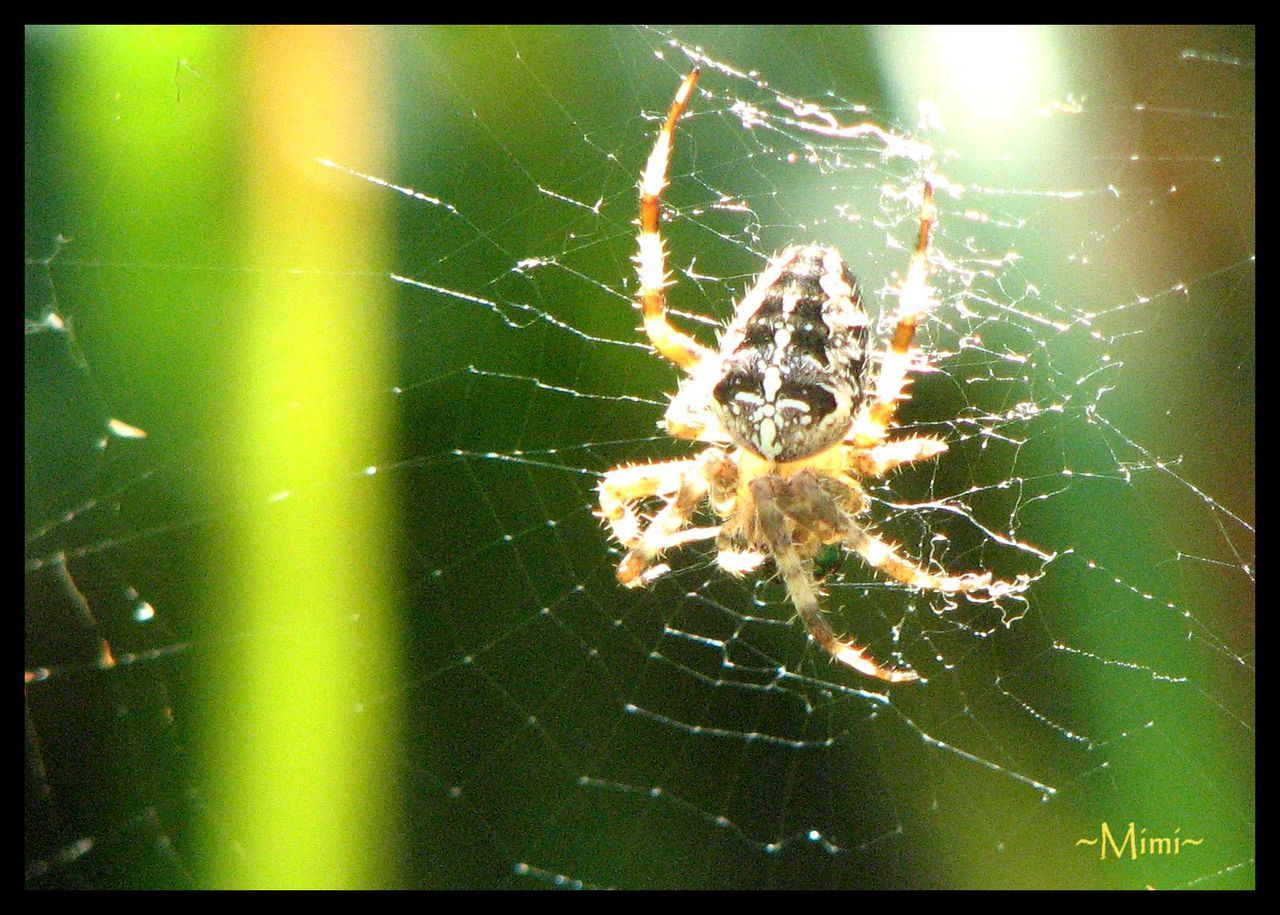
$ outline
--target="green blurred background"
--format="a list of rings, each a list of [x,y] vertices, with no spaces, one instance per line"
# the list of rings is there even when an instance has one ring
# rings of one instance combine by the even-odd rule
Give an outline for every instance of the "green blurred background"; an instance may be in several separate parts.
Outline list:
[[[909,29],[747,28],[303,28],[37,28],[26,30],[26,854],[28,887],[640,885],[714,887],[1252,886],[1253,878],[1253,29],[1033,30],[1019,36]],[[946,208],[938,248],[1000,254],[1013,236],[1018,255],[975,283],[1010,322],[982,324],[986,345],[1033,352],[1021,392],[1044,407],[1017,449],[973,440],[917,496],[1001,478],[1022,482],[1021,536],[1057,553],[1024,621],[989,638],[938,633],[957,670],[887,706],[843,693],[788,626],[775,627],[789,666],[813,678],[787,690],[717,688],[653,662],[669,628],[737,637],[722,608],[767,616],[765,593],[693,573],[649,594],[620,593],[591,506],[594,474],[622,461],[681,453],[651,433],[660,402],[672,372],[638,349],[598,342],[635,339],[629,298],[636,175],[686,61],[672,37],[785,93],[910,130],[921,126],[920,97],[938,103],[945,171],[987,209]],[[751,81],[710,69],[681,131],[669,229],[681,308],[719,318],[765,254],[808,232],[835,239],[874,277],[905,262],[882,239],[911,225],[875,219],[881,184],[914,181],[910,171],[791,169],[785,156],[800,133],[749,136],[728,105]],[[1105,820],[1206,836],[1195,857],[1099,863],[1073,846]],[[704,735],[627,713],[630,704],[733,733],[790,734],[799,750]],[[1189,63],[1185,49],[1248,63]],[[523,379],[608,398],[561,397]],[[745,231],[724,194],[754,209]],[[1047,99],[1086,114],[1044,118]],[[1096,412],[1069,398],[1080,387],[1096,393]],[[843,602],[869,593],[855,569]],[[861,219],[832,215],[845,194]],[[1087,188],[1080,201],[1037,192]],[[951,389],[961,407],[986,395]]]

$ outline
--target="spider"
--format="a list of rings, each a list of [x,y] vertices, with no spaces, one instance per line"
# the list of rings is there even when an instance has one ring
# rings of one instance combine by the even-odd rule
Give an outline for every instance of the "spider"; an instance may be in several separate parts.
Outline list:
[[[667,186],[675,129],[700,76],[697,68],[684,77],[641,175],[637,267],[643,328],[655,350],[686,373],[660,424],[672,436],[710,446],[689,459],[619,466],[606,472],[599,485],[599,515],[625,550],[616,577],[626,587],[643,587],[670,569],[658,561],[666,550],[715,537],[718,564],[729,573],[743,576],[771,558],[809,635],[836,661],[870,677],[897,684],[921,679],[915,670],[877,664],[862,647],[837,635],[823,613],[812,568],[814,556],[832,543],[850,548],[886,576],[913,587],[991,601],[1023,591],[1030,578],[998,582],[990,573],[953,575],[927,569],[875,535],[859,520],[870,504],[859,479],[880,476],[899,466],[936,457],[947,449],[941,440],[924,436],[889,439],[888,432],[918,353],[913,347],[917,323],[934,301],[927,274],[930,233],[938,215],[930,183],[924,182],[918,238],[905,279],[897,291],[896,327],[872,382],[871,321],[863,306],[858,285],[836,248],[819,244],[791,245],[771,259],[722,331],[714,351],[668,323],[665,288],[672,285],[659,226],[661,194]],[[694,514],[706,502],[720,524],[689,528]],[[643,520],[638,505],[656,499],[661,507]]]

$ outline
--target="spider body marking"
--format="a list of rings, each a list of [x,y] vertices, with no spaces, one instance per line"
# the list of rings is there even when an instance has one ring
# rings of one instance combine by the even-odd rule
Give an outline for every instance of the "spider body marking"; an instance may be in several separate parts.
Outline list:
[[[857,285],[835,248],[812,245],[788,247],[770,266],[739,305],[734,318],[721,337],[719,353],[719,379],[712,388],[713,412],[736,444],[769,461],[783,463],[803,459],[844,439],[853,415],[863,401],[869,363],[867,349],[870,321],[862,305]]]
[[[645,586],[668,570],[661,553],[700,540],[715,539],[719,566],[731,574],[742,576],[771,558],[811,636],[836,662],[891,684],[920,680],[915,670],[882,666],[854,643],[837,635],[821,608],[812,562],[832,545],[847,547],[887,576],[912,587],[992,601],[1024,592],[1031,578],[1020,574],[1014,582],[995,581],[990,573],[953,575],[925,568],[876,536],[859,519],[869,506],[859,479],[880,476],[901,465],[935,457],[946,450],[944,442],[924,436],[889,439],[888,432],[917,354],[914,343],[917,324],[934,302],[928,279],[928,246],[937,214],[930,183],[923,183],[918,241],[897,294],[895,331],[883,352],[873,352],[868,318],[856,281],[836,249],[821,245],[790,246],[773,258],[740,302],[713,351],[669,323],[665,289],[671,285],[660,230],[660,196],[666,187],[676,125],[692,95],[699,73],[694,69],[680,85],[640,179],[640,230],[636,261],[643,329],[656,351],[686,372],[661,424],[671,436],[709,445],[692,458],[612,468],[599,483],[600,516],[626,550],[616,574],[626,587]],[[693,516],[705,503],[720,524],[690,528]],[[656,501],[661,506],[645,517],[639,508]]]

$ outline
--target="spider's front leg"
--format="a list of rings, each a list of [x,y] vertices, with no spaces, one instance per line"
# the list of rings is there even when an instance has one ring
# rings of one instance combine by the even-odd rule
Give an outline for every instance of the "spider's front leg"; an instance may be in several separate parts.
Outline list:
[[[928,251],[932,229],[937,221],[938,213],[931,184],[926,181],[922,193],[921,212],[917,241],[905,278],[898,289],[895,330],[889,345],[882,357],[873,388],[873,395],[864,402],[854,422],[852,439],[858,446],[869,447],[883,441],[896,412],[898,402],[906,398],[905,390],[909,382],[908,375],[912,369],[915,337],[919,321],[935,304],[934,293],[928,277]]]
[[[794,504],[811,500],[830,501],[829,497],[816,496],[812,493],[796,494],[787,491],[792,483],[774,475],[765,475],[752,481],[749,488],[754,502],[754,509],[760,530],[772,555],[792,601],[814,640],[836,660],[863,674],[889,682],[911,682],[921,679],[915,671],[882,666],[868,656],[864,649],[838,637],[824,616],[818,600],[818,592],[814,579],[798,553],[780,500]]]
[[[616,468],[607,472],[598,486],[600,505],[597,515],[608,523],[615,538],[628,550],[617,568],[617,579],[628,588],[646,585],[667,571],[667,566],[654,564],[664,551],[696,540],[715,538],[720,532],[720,526],[685,528],[698,505],[709,497],[714,505],[733,489],[736,473],[732,464],[719,449],[709,448],[693,460],[680,460]],[[663,499],[664,505],[644,527],[635,506],[645,498]]]
[[[640,179],[640,194],[638,252],[634,259],[640,284],[639,295],[645,330],[658,353],[690,372],[712,354],[691,337],[672,326],[667,318],[665,290],[672,282],[666,268],[666,254],[659,227],[661,195],[667,186],[676,126],[693,92],[699,73],[696,68],[685,77],[675,96]]]

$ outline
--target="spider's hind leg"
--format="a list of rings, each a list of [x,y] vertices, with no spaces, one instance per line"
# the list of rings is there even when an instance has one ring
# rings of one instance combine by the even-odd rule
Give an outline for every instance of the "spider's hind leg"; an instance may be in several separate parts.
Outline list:
[[[869,565],[895,580],[917,588],[945,593],[968,593],[973,600],[992,601],[1022,593],[1030,584],[1030,576],[1020,575],[1012,582],[996,580],[990,572],[955,575],[933,572],[900,553],[890,544],[873,535],[857,521],[858,508],[848,511],[830,496],[829,485],[821,476],[803,472],[793,477],[784,510],[795,517],[807,513],[835,532],[845,545],[859,554]]]
[[[750,486],[760,530],[774,559],[792,601],[814,640],[837,661],[863,674],[889,682],[909,682],[921,679],[915,671],[882,666],[867,655],[865,650],[837,636],[824,616],[818,600],[817,587],[811,573],[799,555],[787,524],[786,515],[777,495],[791,484],[777,476],[767,475],[753,480]],[[783,495],[783,500],[792,501],[789,493]]]

